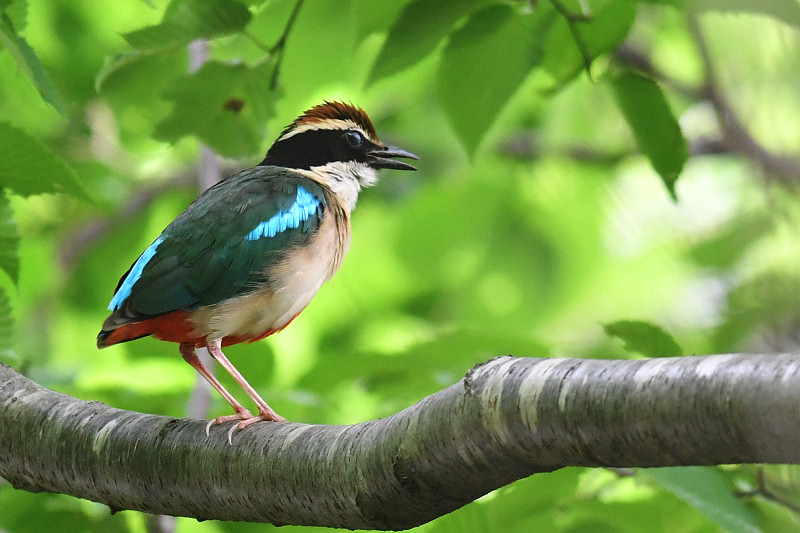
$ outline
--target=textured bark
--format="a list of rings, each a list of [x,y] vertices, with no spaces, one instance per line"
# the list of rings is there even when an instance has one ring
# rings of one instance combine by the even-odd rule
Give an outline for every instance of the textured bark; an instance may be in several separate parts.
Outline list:
[[[294,423],[259,423],[235,435],[232,447],[226,440],[227,427],[213,427],[209,438],[204,433],[205,422],[121,411],[97,402],[85,402],[41,387],[0,364],[0,475],[22,490],[61,492],[107,504],[113,509],[128,509],[205,519],[240,520],[353,528],[402,529],[418,525],[455,509],[496,488],[528,475],[571,465],[627,467],[761,462],[800,463],[800,354],[777,355],[722,355],[644,360],[590,360],[499,357],[474,368],[461,381],[388,418],[349,426],[316,426]]]

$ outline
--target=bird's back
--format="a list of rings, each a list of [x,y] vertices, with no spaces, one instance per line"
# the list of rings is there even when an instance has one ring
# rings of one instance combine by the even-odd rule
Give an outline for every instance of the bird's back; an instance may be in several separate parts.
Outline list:
[[[113,312],[103,325],[104,346],[150,334],[179,343],[208,335],[239,336],[249,340],[283,327],[302,307],[292,314],[297,305],[284,298],[273,300],[272,293],[298,293],[307,304],[319,287],[338,267],[343,250],[337,249],[349,243],[349,220],[323,186],[303,174],[272,166],[259,166],[230,176],[205,192],[171,223],[120,280],[110,307]],[[309,268],[292,259],[298,252],[314,264],[327,265],[324,272],[300,275]],[[272,307],[272,320],[263,313],[246,313],[245,308]],[[347,239],[337,236],[341,231],[347,233]],[[287,313],[292,315],[282,323]]]

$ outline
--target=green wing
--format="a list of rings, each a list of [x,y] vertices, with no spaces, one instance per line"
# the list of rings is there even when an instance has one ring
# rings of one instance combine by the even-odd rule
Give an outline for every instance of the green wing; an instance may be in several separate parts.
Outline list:
[[[121,320],[134,321],[178,310],[190,310],[216,303],[250,291],[271,281],[264,274],[268,266],[281,260],[290,248],[301,246],[311,238],[321,222],[326,206],[323,189],[315,182],[275,167],[265,166],[246,170],[225,179],[200,196],[164,230],[159,238],[137,261],[120,281],[110,307]]]

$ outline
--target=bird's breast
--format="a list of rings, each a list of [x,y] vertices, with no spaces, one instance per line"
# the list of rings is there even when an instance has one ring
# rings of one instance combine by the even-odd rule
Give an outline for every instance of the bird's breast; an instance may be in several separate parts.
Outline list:
[[[263,274],[267,282],[250,292],[192,312],[191,319],[199,335],[211,339],[222,339],[225,344],[256,340],[282,329],[307,306],[324,282],[331,278],[339,268],[350,243],[349,212],[329,200],[327,210],[318,228],[305,243],[288,250],[281,260],[268,266]]]

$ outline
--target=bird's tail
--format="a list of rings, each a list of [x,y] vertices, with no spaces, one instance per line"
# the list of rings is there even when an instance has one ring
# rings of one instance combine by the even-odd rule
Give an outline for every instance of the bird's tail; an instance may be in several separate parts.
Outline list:
[[[116,344],[133,340],[147,336],[152,334],[148,327],[141,327],[145,322],[139,322],[110,330],[102,329],[97,336],[97,347],[100,349]]]
[[[99,349],[116,344],[133,340],[151,335],[162,340],[181,343],[202,341],[203,337],[196,334],[194,326],[189,319],[186,311],[179,310],[138,321],[125,323],[116,318],[113,314],[107,319],[97,337],[97,345]]]

